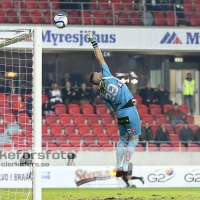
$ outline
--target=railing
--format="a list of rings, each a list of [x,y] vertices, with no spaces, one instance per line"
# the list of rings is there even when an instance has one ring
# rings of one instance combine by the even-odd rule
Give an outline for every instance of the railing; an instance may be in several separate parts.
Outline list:
[[[67,13],[70,26],[71,25],[109,25],[113,26],[117,25],[142,26],[166,26],[177,26],[181,25],[196,26],[200,26],[200,19],[199,15],[200,7],[200,2],[196,1],[194,2],[186,1],[187,3],[178,5],[172,4],[148,4],[143,1],[142,3],[123,3],[123,0],[116,3],[112,3],[112,0],[111,1],[100,3],[97,1],[93,3],[70,3],[51,2],[43,1],[16,1],[12,2],[10,6],[2,6],[0,13],[1,19],[1,23],[20,23],[24,24],[28,23],[45,24],[53,24],[53,16],[58,12],[62,12]],[[14,7],[11,11],[10,7]]]

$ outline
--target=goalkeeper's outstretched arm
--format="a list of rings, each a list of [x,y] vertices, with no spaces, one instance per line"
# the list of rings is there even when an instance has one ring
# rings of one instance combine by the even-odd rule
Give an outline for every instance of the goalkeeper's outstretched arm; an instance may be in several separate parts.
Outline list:
[[[92,45],[93,46],[95,55],[100,65],[106,64],[104,58],[100,49],[98,46],[96,38],[94,35],[91,35],[93,34],[89,32],[88,34],[88,38]]]

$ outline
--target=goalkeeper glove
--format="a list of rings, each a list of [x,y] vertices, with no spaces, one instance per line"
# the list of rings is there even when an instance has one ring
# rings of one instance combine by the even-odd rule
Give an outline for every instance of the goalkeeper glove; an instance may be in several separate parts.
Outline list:
[[[90,31],[88,34],[88,39],[91,43],[93,47],[94,48],[98,47],[97,40],[97,39]]]

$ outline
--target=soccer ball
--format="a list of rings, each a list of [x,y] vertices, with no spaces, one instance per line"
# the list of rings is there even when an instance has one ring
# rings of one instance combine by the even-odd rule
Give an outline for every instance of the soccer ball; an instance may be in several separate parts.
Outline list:
[[[54,25],[58,28],[63,28],[67,26],[68,22],[68,17],[67,19],[66,15],[62,14],[56,14],[54,18]]]

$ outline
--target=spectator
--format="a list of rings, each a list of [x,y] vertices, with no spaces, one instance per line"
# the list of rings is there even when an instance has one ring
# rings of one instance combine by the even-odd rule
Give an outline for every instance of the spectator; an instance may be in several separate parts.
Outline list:
[[[66,82],[70,82],[70,77],[69,73],[65,72],[65,76],[61,79],[61,86],[66,86]]]
[[[144,89],[148,82],[148,79],[143,75],[145,74],[141,74],[139,78],[138,77],[137,90],[137,94],[139,94],[142,89]]]
[[[27,85],[27,80],[26,75],[27,74],[23,73],[19,75],[21,76],[20,77],[18,81],[19,82],[18,87],[19,85],[18,91],[20,92],[17,92],[21,95],[24,95],[26,93]]]
[[[55,83],[53,85],[53,89],[54,90],[50,91],[50,101],[52,105],[59,104],[57,103],[62,103],[61,95],[61,91],[58,89],[58,85],[59,84]]]
[[[159,90],[155,92],[155,94],[156,102],[161,106],[163,106],[165,104],[172,104],[172,102],[169,98],[169,91],[165,90],[163,86],[163,84],[159,84],[158,89]]]
[[[191,143],[194,139],[194,133],[192,129],[190,127],[189,129],[188,122],[186,122],[185,121],[184,126],[180,131],[180,139],[181,143],[185,145],[187,147],[188,147],[188,143]]]
[[[2,73],[0,73],[0,93],[4,93],[5,83],[5,79]]]
[[[141,129],[141,135],[139,136],[139,140],[142,145],[145,146],[146,146],[146,142],[153,141],[153,134],[151,129],[149,125],[149,122],[146,122],[145,125],[145,127]]]
[[[145,88],[141,90],[140,95],[143,99],[143,102],[142,103],[148,106],[150,104],[154,104],[155,102],[155,93],[153,88],[151,88],[151,84],[149,83],[147,83],[146,88]]]
[[[15,102],[13,105],[13,109],[15,114],[24,113],[26,112],[26,106],[24,102],[23,103],[22,98],[20,95],[18,98],[18,102]]]
[[[172,124],[172,125],[174,128],[176,124],[184,124],[184,121],[186,118],[185,114],[180,110],[177,103],[175,103],[174,106],[175,107],[171,109],[166,112],[165,114],[168,122]]]
[[[90,98],[88,89],[86,89],[86,85],[87,84],[83,83],[82,82],[81,87],[78,91],[77,93],[78,93],[77,97],[78,95],[78,100],[80,105],[87,104],[89,103],[89,96]]]
[[[63,104],[64,102],[67,107],[69,103],[73,103],[78,104],[78,101],[76,99],[77,94],[76,94],[75,90],[71,88],[71,84],[68,80],[65,85],[65,88],[62,89],[62,94]]]
[[[33,102],[32,96],[31,96],[27,98],[26,103],[26,109],[29,116],[33,115],[32,114],[32,100]]]
[[[16,88],[13,80],[8,80],[6,84],[5,90],[5,94],[7,95],[12,94],[18,94],[18,88]]]
[[[176,10],[176,15],[179,19],[180,20],[184,20],[184,13],[183,8],[184,4],[183,0],[172,0],[173,7],[172,10]],[[174,7],[175,5],[175,9]]]
[[[91,102],[95,107],[96,105],[97,104],[104,104],[104,103],[99,94],[99,89],[97,85],[92,85],[92,89],[91,87],[89,94],[91,101]]]
[[[42,110],[43,114],[46,114],[44,115],[49,114],[53,113],[54,105],[51,105],[48,98],[46,98],[44,103],[42,105]]]
[[[195,91],[195,80],[192,79],[192,77],[191,73],[188,73],[186,78],[183,83],[182,88],[183,93],[184,97],[184,104],[187,105],[188,105],[188,100],[189,102],[190,113],[193,114],[193,98]]]
[[[200,128],[198,128],[195,133],[194,141],[197,142],[197,143],[200,147]]]
[[[47,87],[46,90],[46,94],[48,94],[50,89],[50,87],[51,89],[53,85],[55,81],[54,82],[53,74],[51,73],[49,73],[49,75],[45,83],[45,87]]]
[[[160,144],[166,143],[170,143],[170,139],[168,130],[165,128],[165,124],[163,122],[157,130],[156,129],[156,134],[154,140],[154,141],[158,142],[156,143],[159,148]]]

